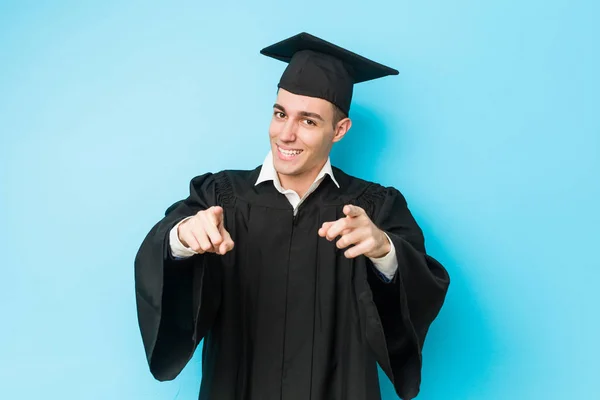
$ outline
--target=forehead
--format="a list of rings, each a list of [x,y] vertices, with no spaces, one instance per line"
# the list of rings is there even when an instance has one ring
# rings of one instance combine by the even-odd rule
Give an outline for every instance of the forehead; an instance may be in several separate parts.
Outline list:
[[[279,89],[276,103],[284,107],[288,113],[291,112],[300,112],[304,111],[309,112],[315,112],[324,116],[323,114],[327,115],[327,111],[332,112],[332,107],[330,102],[320,98],[298,95],[285,90],[286,89]]]

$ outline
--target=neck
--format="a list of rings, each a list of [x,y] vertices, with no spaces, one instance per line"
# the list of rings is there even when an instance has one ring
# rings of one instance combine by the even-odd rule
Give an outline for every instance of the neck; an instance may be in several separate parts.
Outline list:
[[[314,182],[326,162],[326,160],[323,164],[316,168],[303,174],[297,175],[284,175],[277,172],[282,188],[295,191],[301,198],[304,196]]]

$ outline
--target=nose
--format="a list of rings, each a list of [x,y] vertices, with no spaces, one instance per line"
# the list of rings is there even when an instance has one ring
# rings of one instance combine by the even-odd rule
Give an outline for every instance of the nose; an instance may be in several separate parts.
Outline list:
[[[281,131],[279,135],[280,140],[284,141],[285,142],[294,142],[296,138],[296,125],[293,120],[289,119],[288,119],[283,126]]]

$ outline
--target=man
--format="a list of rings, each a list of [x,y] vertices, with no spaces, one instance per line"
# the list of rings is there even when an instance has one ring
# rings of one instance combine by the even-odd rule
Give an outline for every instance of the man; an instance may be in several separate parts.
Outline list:
[[[263,49],[260,53],[289,63],[280,81],[269,132],[271,149],[262,166],[250,171],[232,170],[203,174],[191,180],[189,197],[172,205],[143,241],[135,261],[136,294],[139,322],[150,369],[157,380],[174,379],[192,356],[199,342],[203,339],[203,370],[199,399],[224,400],[366,400],[381,399],[376,364],[381,366],[402,398],[410,399],[418,395],[421,372],[421,350],[429,327],[442,306],[450,280],[444,268],[425,252],[423,236],[399,191],[350,176],[330,165],[329,153],[334,143],[340,141],[352,126],[348,116],[353,84],[398,72],[308,34],[303,33]]]

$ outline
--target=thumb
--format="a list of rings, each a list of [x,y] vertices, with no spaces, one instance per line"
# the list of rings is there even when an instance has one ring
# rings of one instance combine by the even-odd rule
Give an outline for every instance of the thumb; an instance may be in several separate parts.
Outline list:
[[[219,232],[222,236],[224,238],[227,236],[229,236],[229,232],[226,230],[225,225],[223,222],[223,220],[221,217],[219,224],[217,225]]]
[[[220,231],[224,239],[223,243],[219,246],[219,254],[223,255],[227,253],[229,251],[233,249],[234,245],[234,243],[229,233],[223,228],[221,228]]]

